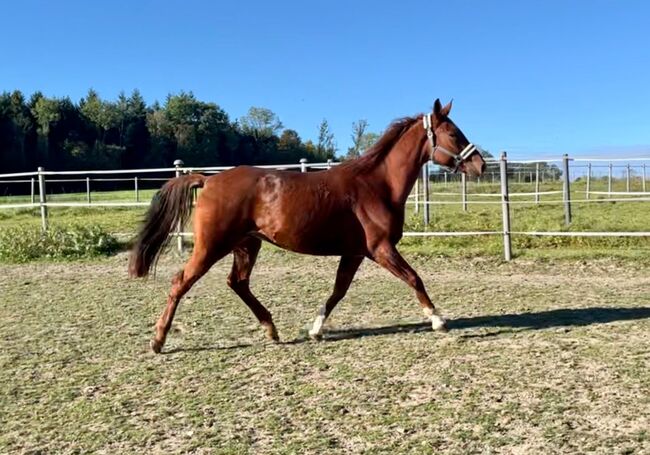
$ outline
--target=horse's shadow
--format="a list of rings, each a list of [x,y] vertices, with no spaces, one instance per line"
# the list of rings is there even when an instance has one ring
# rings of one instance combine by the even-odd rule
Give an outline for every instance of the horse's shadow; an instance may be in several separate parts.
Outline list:
[[[478,328],[500,328],[500,330],[490,332],[463,334],[462,337],[469,338],[494,336],[504,333],[564,327],[577,327],[621,321],[637,320],[650,318],[650,307],[590,307],[573,309],[559,309],[537,312],[479,316],[453,319],[448,321],[448,327],[450,331]],[[398,324],[372,328],[332,329],[324,333],[323,340],[328,341],[334,341],[374,336],[419,332],[431,330],[430,323],[418,323]]]
[[[650,307],[588,307],[590,308],[559,309],[537,312],[531,312],[458,318],[448,321],[448,327],[450,331],[484,328],[499,328],[500,330],[476,333],[466,333],[459,335],[464,338],[480,338],[491,337],[507,333],[565,327],[577,327],[623,321],[650,319]],[[430,322],[397,324],[371,328],[355,328],[331,329],[324,332],[323,341],[330,342],[376,336],[421,332],[431,330]],[[230,346],[207,346],[170,349],[166,354],[220,350],[238,349],[252,347],[254,344],[239,344]],[[305,336],[280,343],[284,345],[295,345],[310,341]]]

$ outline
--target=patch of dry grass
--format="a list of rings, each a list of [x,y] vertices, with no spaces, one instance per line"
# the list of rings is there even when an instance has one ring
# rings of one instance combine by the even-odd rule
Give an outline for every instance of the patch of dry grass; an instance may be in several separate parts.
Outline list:
[[[410,289],[371,263],[364,263],[347,297],[335,311],[323,343],[304,341],[304,331],[331,290],[337,260],[299,256],[265,248],[253,276],[253,290],[274,315],[283,343],[275,346],[263,341],[263,332],[245,306],[224,284],[230,261],[222,261],[192,289],[180,308],[164,354],[156,356],[147,351],[153,323],[161,311],[171,275],[182,262],[172,255],[163,258],[156,278],[145,281],[127,279],[125,254],[97,262],[54,264],[0,265],[0,452],[31,453],[490,453],[648,453],[650,449],[650,279],[645,268],[633,262],[516,262],[508,265],[491,259],[448,260],[411,257],[438,305],[453,321],[449,334],[432,333],[419,317],[420,310]]]

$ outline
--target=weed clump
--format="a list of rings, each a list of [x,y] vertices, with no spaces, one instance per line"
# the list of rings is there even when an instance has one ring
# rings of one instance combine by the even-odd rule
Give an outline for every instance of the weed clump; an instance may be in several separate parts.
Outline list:
[[[21,229],[17,228],[0,229],[0,261],[13,262],[25,262],[41,259],[75,259],[114,254],[119,248],[118,240],[98,226],[73,226],[64,227],[53,227],[44,232],[36,228]]]

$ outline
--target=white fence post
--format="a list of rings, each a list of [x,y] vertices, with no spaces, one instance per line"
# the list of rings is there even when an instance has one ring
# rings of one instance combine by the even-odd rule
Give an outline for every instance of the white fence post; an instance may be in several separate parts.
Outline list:
[[[507,167],[507,154],[505,151],[501,153],[500,166],[501,193],[502,205],[502,219],[503,237],[504,257],[506,261],[511,261],[511,248],[510,225],[509,194],[508,190]]]
[[[417,177],[415,181],[415,196],[414,213],[419,213],[419,202],[420,180],[420,176]]]
[[[43,232],[47,231],[48,226],[48,222],[47,217],[48,216],[46,202],[46,189],[45,182],[44,167],[38,167],[39,193],[39,198],[41,215],[42,227]]]
[[[540,200],[540,194],[539,196],[540,186],[540,180],[539,182],[540,174],[540,162],[536,163],[535,174],[535,197],[534,199],[536,204],[539,204]]]
[[[184,245],[182,233],[183,226],[182,226],[180,220],[177,226],[177,248],[179,253],[183,253]],[[179,159],[176,159],[173,164],[176,169],[175,174],[177,178],[181,176],[181,172],[180,168],[184,165],[183,161]]]
[[[91,205],[91,201],[90,182],[90,177],[86,177],[86,194],[87,204]]]
[[[35,181],[34,177],[31,177],[30,187],[31,201],[32,204],[35,204]]]
[[[644,162],[642,169],[642,191],[645,192],[646,192],[646,165]]]
[[[301,173],[306,173],[307,171],[307,165],[306,167],[307,160],[306,158],[302,158],[299,160],[300,164]]]
[[[630,192],[631,185],[630,184],[631,173],[630,164],[628,163],[626,167],[626,191],[629,192]]]
[[[565,224],[570,226],[572,219],[571,211],[570,192],[570,179],[569,158],[567,154],[563,154],[563,170],[564,174],[563,187],[563,195],[565,218]]]
[[[588,162],[588,170],[586,180],[586,184],[585,197],[586,199],[590,199],[591,182],[592,168],[592,164]]]
[[[139,202],[139,193],[138,178],[136,175],[134,178],[134,183],[135,201],[138,202]]]
[[[331,169],[332,165],[332,159],[327,159],[327,168],[328,170]]]
[[[608,193],[610,193],[612,192],[612,177],[613,167],[611,162],[610,161],[608,168]],[[607,195],[611,198],[611,194]]]
[[[429,193],[429,185],[428,166],[428,162],[424,164],[422,169],[423,185],[422,183],[423,189],[423,219],[425,226],[429,226],[430,219],[429,214],[430,216]]]
[[[465,173],[461,173],[461,190],[462,210],[466,213],[468,209],[467,198],[467,184],[466,175]]]

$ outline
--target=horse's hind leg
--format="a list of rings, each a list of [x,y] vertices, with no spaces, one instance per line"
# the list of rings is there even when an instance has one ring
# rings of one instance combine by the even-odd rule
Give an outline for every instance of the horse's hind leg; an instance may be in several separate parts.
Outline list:
[[[156,353],[160,352],[164,344],[169,331],[179,302],[184,295],[189,291],[193,284],[201,278],[210,268],[213,264],[230,252],[231,247],[227,246],[223,246],[216,250],[207,248],[201,237],[197,235],[196,241],[192,255],[182,271],[177,273],[172,280],[172,286],[168,296],[166,306],[155,326],[155,335],[150,344],[151,349]]]
[[[250,276],[258,255],[261,245],[261,240],[251,236],[247,237],[236,246],[233,252],[234,259],[231,272],[228,276],[227,283],[251,310],[265,329],[267,338],[276,341],[280,341],[270,313],[251,292],[249,282]]]
[[[322,328],[326,320],[334,308],[338,303],[345,296],[354,277],[358,269],[364,258],[363,256],[343,256],[340,261],[337,273],[334,289],[331,295],[321,309],[313,324],[312,328],[309,332],[310,337],[316,339],[320,338],[322,333]]]

